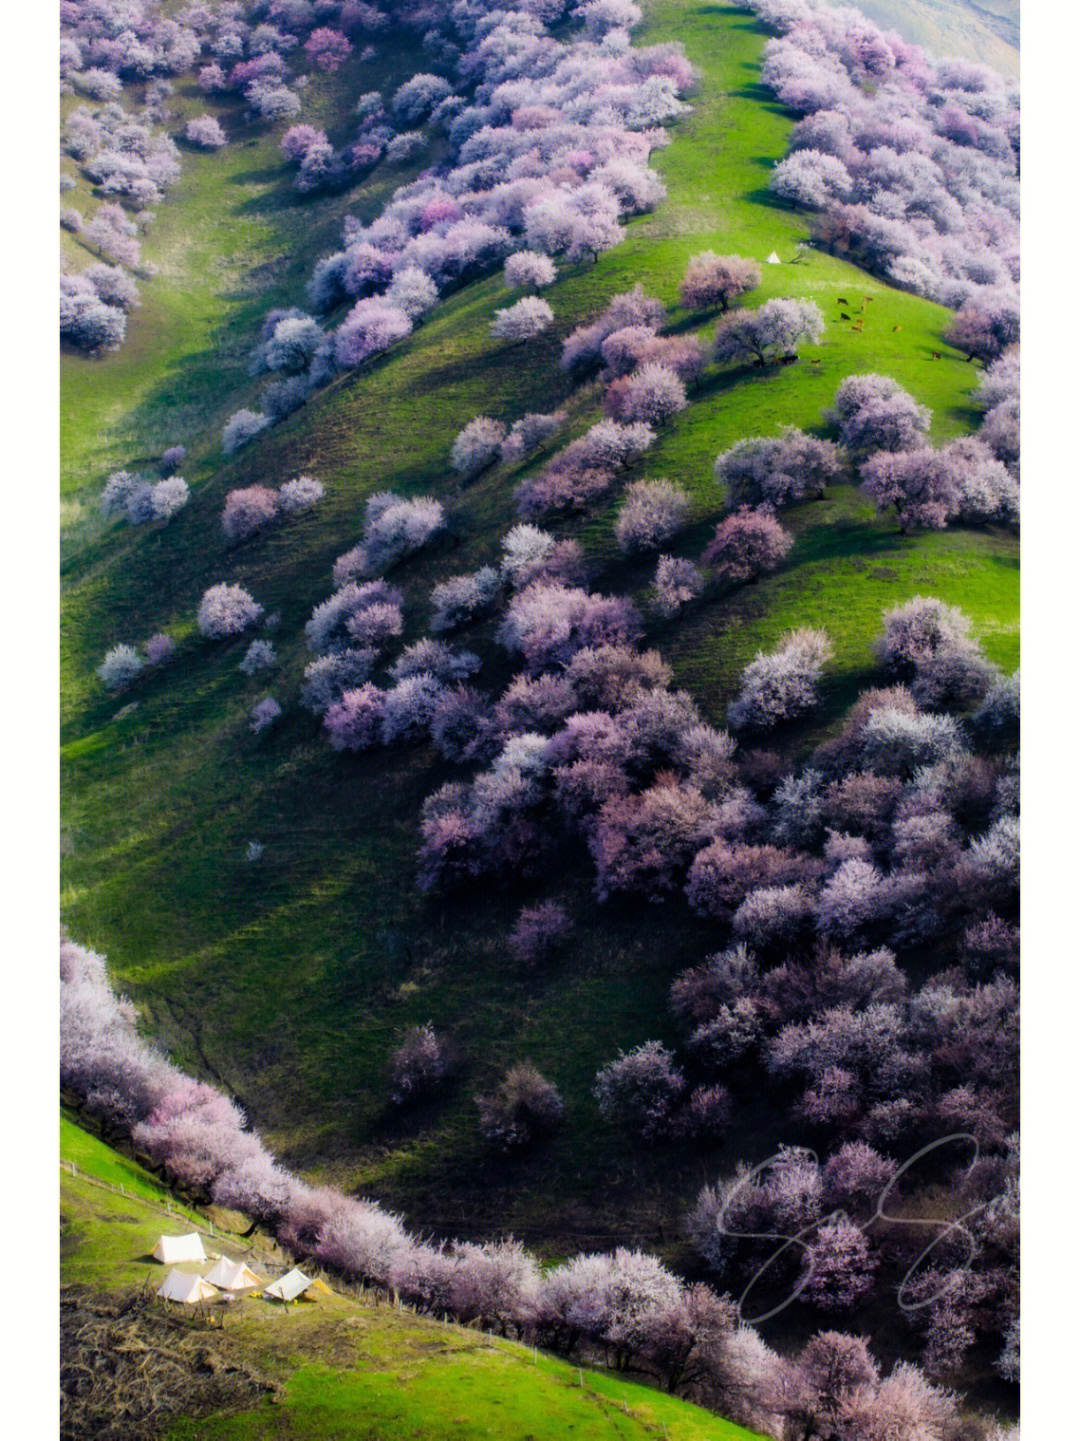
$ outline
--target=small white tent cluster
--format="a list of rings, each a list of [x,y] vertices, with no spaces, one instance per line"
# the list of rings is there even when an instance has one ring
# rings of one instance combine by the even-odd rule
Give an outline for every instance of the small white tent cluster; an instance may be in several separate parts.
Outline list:
[[[157,1294],[167,1300],[193,1304],[214,1299],[222,1292],[232,1295],[260,1290],[265,1283],[243,1262],[221,1256],[205,1278],[175,1269],[178,1264],[205,1263],[208,1259],[200,1237],[196,1232],[180,1236],[160,1236],[152,1254],[158,1261],[174,1267]]]
[[[189,1304],[195,1304],[215,1298],[219,1294],[215,1287],[197,1275],[187,1274],[173,1268],[157,1294],[164,1299]]]
[[[167,1300],[193,1304],[214,1299],[224,1292],[225,1298],[262,1291],[265,1296],[286,1303],[297,1300],[313,1289],[327,1290],[322,1283],[314,1281],[295,1268],[268,1286],[246,1263],[220,1256],[205,1278],[176,1269],[177,1263],[203,1263],[208,1259],[199,1234],[192,1233],[184,1236],[161,1236],[152,1253],[157,1260],[174,1267],[156,1294]]]
[[[152,1254],[156,1260],[164,1264],[175,1265],[185,1263],[204,1263],[207,1259],[200,1235],[196,1232],[181,1236],[160,1236]]]
[[[766,263],[771,264],[778,264],[782,263],[780,257],[774,249],[767,257]]]

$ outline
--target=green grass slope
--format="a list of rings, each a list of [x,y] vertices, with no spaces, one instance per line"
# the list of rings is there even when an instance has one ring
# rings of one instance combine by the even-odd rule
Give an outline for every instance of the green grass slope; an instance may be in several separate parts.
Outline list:
[[[439,1436],[461,1441],[492,1436],[540,1440],[571,1435],[593,1441],[642,1441],[666,1436],[674,1441],[752,1441],[751,1433],[699,1408],[619,1376],[572,1366],[526,1347],[335,1293],[314,1303],[284,1309],[254,1297],[231,1305],[224,1330],[199,1331],[215,1367],[247,1366],[276,1383],[274,1396],[233,1414],[170,1418],[160,1432],[172,1441],[254,1441],[258,1438],[355,1438],[360,1441]],[[105,1297],[159,1285],[167,1272],[146,1258],[161,1233],[177,1230],[175,1201],[171,1218],[152,1177],[65,1118],[61,1130],[62,1284]],[[206,1235],[205,1245],[239,1256],[254,1242],[222,1239]],[[124,1177],[126,1195],[112,1190]],[[62,1168],[75,1162],[76,1175]]]
[[[431,584],[492,559],[512,522],[515,472],[499,466],[464,491],[448,476],[447,455],[457,429],[479,412],[506,418],[567,404],[578,429],[598,418],[598,387],[573,388],[557,366],[560,338],[613,294],[638,281],[668,304],[673,327],[695,327],[675,301],[686,258],[705,247],[785,260],[766,269],[758,300],[786,293],[818,299],[830,322],[816,360],[765,372],[709,372],[688,410],[649,453],[644,473],[674,478],[694,495],[696,525],[680,552],[696,554],[721,508],[711,463],[732,441],[789,423],[815,429],[839,381],[852,371],[886,370],[933,409],[937,440],[972,429],[975,369],[941,341],[948,312],[815,252],[793,264],[806,219],[772,200],[765,185],[791,124],[757,79],[764,34],[745,12],[700,0],[650,0],[640,43],[679,39],[702,76],[693,107],[656,160],[670,193],[656,213],[633,221],[624,244],[593,265],[568,270],[548,293],[558,323],[524,360],[488,336],[491,313],[507,296],[498,275],[460,290],[388,358],[349,377],[227,463],[212,432],[160,433],[160,444],[200,436],[193,503],[163,532],[78,524],[69,535],[64,614],[64,917],[74,936],[108,953],[113,972],[181,1062],[226,1084],[290,1163],[376,1195],[437,1232],[474,1235],[514,1232],[552,1252],[634,1238],[668,1253],[678,1246],[678,1218],[705,1179],[738,1156],[767,1156],[778,1137],[773,1116],[748,1106],[728,1143],[709,1155],[632,1155],[600,1125],[590,1088],[598,1066],[646,1038],[674,1041],[666,996],[674,973],[715,949],[712,931],[682,907],[600,910],[591,898],[586,858],[574,852],[547,888],[487,893],[481,902],[424,902],[413,885],[420,802],[453,773],[428,749],[385,751],[361,758],[334,755],[294,700],[304,661],[302,623],[331,588],[331,561],[358,538],[364,497],[380,489],[439,496],[452,511],[452,537],[393,575],[406,591],[407,641],[425,634]],[[711,721],[721,723],[743,665],[795,623],[825,625],[835,642],[821,715],[792,742],[808,748],[873,677],[871,643],[884,608],[926,591],[965,608],[992,659],[1012,669],[1018,658],[1018,575],[1015,537],[984,529],[902,537],[850,486],[837,486],[826,501],[786,513],[797,543],[777,575],[706,605],[677,626],[650,621],[649,634]],[[473,1094],[528,1056],[561,1088],[569,1113],[564,1131],[527,1160],[494,1167],[480,1151]],[[79,441],[72,496],[84,504],[116,461],[147,452],[147,410],[124,399],[125,352],[84,371],[64,399]],[[267,217],[262,254],[302,276],[322,250],[333,206],[370,213],[381,177],[320,212],[300,207],[261,141],[247,197]],[[211,273],[191,268],[183,277],[212,321],[199,383],[203,419],[229,412],[252,394],[239,354],[261,308],[251,293],[236,301]],[[208,646],[192,633],[201,590],[221,579],[238,580],[282,620],[275,637],[282,668],[249,682],[236,669],[246,641]],[[408,1025],[429,1020],[450,1039],[461,1061],[456,1086],[436,1107],[403,1121],[385,1110],[386,1059]],[[223,495],[236,484],[282,481],[304,470],[326,482],[328,496],[312,513],[232,551],[218,526]],[[522,903],[551,894],[568,903],[580,922],[572,952],[542,976],[515,975],[504,940]],[[181,641],[175,661],[118,699],[104,695],[92,672],[107,647],[165,627]],[[612,540],[617,499],[561,531],[583,540],[601,588],[642,594],[649,576],[622,561]],[[164,327],[137,382],[165,408],[179,354],[175,330]],[[485,662],[480,682],[496,693],[513,672],[486,627],[464,636]],[[249,707],[268,691],[289,707],[279,726],[257,739],[246,728]],[[226,192],[220,168],[240,165],[228,152],[200,160],[184,184]],[[837,319],[839,297],[870,298],[864,335]],[[242,860],[249,839],[267,848],[255,867]],[[229,364],[215,358],[218,341],[234,346]],[[300,297],[283,282],[266,300]]]

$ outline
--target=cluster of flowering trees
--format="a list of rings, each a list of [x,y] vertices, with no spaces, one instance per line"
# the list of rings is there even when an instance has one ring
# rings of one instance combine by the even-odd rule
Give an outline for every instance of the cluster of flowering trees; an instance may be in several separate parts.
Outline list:
[[[793,358],[801,342],[820,344],[824,331],[824,317],[816,302],[780,298],[768,301],[757,310],[741,309],[724,315],[717,326],[713,356],[722,364],[750,361],[759,366]]]
[[[703,1285],[686,1285],[652,1256],[622,1248],[608,1254],[578,1255],[546,1270],[516,1241],[434,1243],[412,1237],[398,1219],[369,1200],[348,1197],[330,1187],[310,1187],[276,1163],[237,1106],[213,1086],[188,1078],[138,1036],[132,1003],[114,995],[101,957],[63,938],[60,946],[61,1082],[65,1095],[191,1197],[243,1211],[271,1230],[292,1254],[386,1291],[422,1313],[529,1339],[572,1356],[634,1367],[655,1377],[671,1391],[690,1397],[774,1438],[824,1427],[842,1441],[888,1441],[902,1434],[951,1441],[961,1436],[956,1398],[933,1385],[913,1366],[900,1364],[884,1377],[864,1341],[839,1332],[820,1331],[791,1359],[779,1357],[740,1319],[735,1305]],[[480,1115],[492,1145],[516,1147],[524,1130],[531,1134],[557,1123],[562,1108],[556,1091],[528,1064],[513,1068],[493,1094],[479,1097]],[[446,1058],[429,1026],[412,1031],[394,1059],[394,1073],[440,1085]],[[847,1175],[859,1167],[833,1165],[830,1182],[851,1189]],[[824,1267],[838,1248],[826,1235],[820,1244]]]
[[[844,462],[857,466],[863,490],[883,512],[894,514],[902,532],[930,528],[941,529],[955,519],[967,524],[1018,524],[1019,515],[1019,350],[1011,346],[987,369],[975,398],[986,412],[980,431],[937,449],[929,445],[930,413],[890,377],[871,373],[850,376],[842,382],[823,418],[837,435],[838,444],[789,428],[779,436],[744,439],[717,457],[716,475],[736,513],[723,520],[703,561],[728,579],[748,579],[780,562],[785,552],[784,535],[772,512],[794,502],[825,496],[826,486],[840,476]],[[765,563],[739,577],[739,551],[752,543],[761,550]],[[734,547],[734,570],[725,569],[723,549]]]
[[[60,337],[79,350],[91,354],[118,349],[126,337],[128,311],[140,303],[137,284],[125,266],[137,262],[139,246],[134,237],[136,228],[116,201],[99,206],[92,221],[85,226],[77,213],[72,225],[100,255],[117,263],[111,265],[104,259],[94,263],[81,272],[62,272],[60,278]]]
[[[298,116],[302,106],[297,81],[305,62],[317,71],[332,72],[348,58],[361,34],[385,29],[389,17],[373,6],[351,0],[271,0],[268,4],[187,5],[177,13],[157,0],[62,0],[60,54],[61,93],[78,93],[92,103],[73,107],[65,124],[64,145],[98,193],[110,198],[88,219],[70,207],[61,221],[88,246],[119,265],[138,264],[137,221],[145,227],[153,217],[153,209],[180,174],[180,152],[166,131],[173,78],[196,71],[199,86],[206,96],[243,98],[248,114],[271,124]],[[358,142],[336,153],[319,131],[298,160],[300,190],[316,190],[347,180],[379,158],[393,132],[380,124],[381,103],[368,109]],[[64,275],[61,287],[62,337],[85,352],[117,349],[125,337],[124,306],[99,293],[96,303],[79,275]],[[202,150],[218,150],[229,140],[218,116],[206,113],[190,118],[180,133],[189,146]],[[118,202],[131,206],[133,221]]]
[[[335,561],[334,578],[338,584],[387,570],[404,558],[424,548],[446,527],[445,513],[442,504],[430,497],[404,499],[390,492],[380,492],[366,501],[363,540]]]
[[[259,484],[233,490],[227,494],[221,517],[222,530],[229,541],[238,542],[251,538],[280,516],[296,515],[310,509],[323,497],[324,489],[322,483],[309,476],[301,476],[282,484],[277,491]]]
[[[796,1287],[803,1301],[826,1311],[855,1303],[899,1260],[914,1261],[926,1237],[883,1242],[860,1222],[855,1203],[877,1176],[882,1189],[897,1168],[889,1156],[944,1133],[970,1133],[990,1157],[973,1192],[963,1157],[945,1188],[956,1201],[988,1206],[994,1186],[1008,1179],[1015,1121],[1018,685],[985,660],[962,613],[921,596],[885,615],[878,645],[882,687],[862,695],[840,734],[795,772],[704,724],[689,696],[669,690],[670,673],[655,653],[634,650],[639,624],[625,601],[534,580],[515,593],[499,634],[529,665],[494,706],[460,685],[431,710],[430,733],[446,758],[483,767],[471,782],[451,782],[429,798],[421,817],[420,886],[459,888],[470,879],[547,876],[575,832],[586,842],[600,900],[685,898],[730,937],[727,950],[678,979],[672,998],[687,1035],[684,1058],[652,1041],[617,1058],[597,1076],[597,1101],[606,1120],[649,1142],[722,1136],[744,1096],[768,1090],[798,1132],[841,1148],[810,1188],[806,1212],[773,1210],[804,1183],[801,1152],[751,1187],[730,1231],[803,1236],[766,1285]],[[1004,1336],[1016,1307],[1011,1200],[984,1222],[976,1280],[963,1281],[964,1258],[944,1249],[933,1263],[943,1294],[920,1271],[927,1365],[951,1373],[978,1337]],[[796,717],[813,705],[828,640],[804,630],[749,666],[730,719],[748,732]],[[702,1255],[745,1285],[775,1248],[736,1247],[716,1225],[728,1191],[702,1201]],[[511,953],[532,966],[566,940],[566,913],[550,901],[523,912],[511,940]],[[903,963],[940,954],[940,973],[912,989]],[[791,1232],[779,1228],[782,1216],[804,1217]],[[944,1339],[960,1316],[949,1357]]]
[[[457,6],[437,14],[399,6],[394,21],[423,28],[425,47],[448,73],[417,74],[400,86],[386,107],[378,93],[360,97],[361,128],[356,143],[335,152],[321,130],[295,125],[282,140],[287,155],[297,163],[300,189],[323,188],[382,158],[395,163],[424,141],[420,131],[393,131],[392,125],[424,125],[443,134],[449,158],[397,190],[370,225],[346,219],[342,249],[318,261],[307,292],[314,311],[326,315],[348,300],[353,307],[311,358],[304,373],[310,385],[323,385],[336,370],[357,366],[401,339],[444,289],[505,263],[507,285],[540,288],[554,279],[554,259],[580,262],[620,243],[622,218],[655,207],[665,190],[648,162],[652,150],[667,142],[663,126],[686,108],[678,96],[692,85],[693,73],[677,45],[631,48],[628,32],[640,17],[634,5],[582,6],[573,14],[582,24],[561,40],[548,33],[564,7],[534,2],[526,10],[487,13],[485,7]],[[496,316],[494,334],[517,343],[537,334],[551,319],[545,302],[531,294]]]
[[[702,1194],[690,1227],[700,1253],[734,1291],[750,1286],[763,1312],[783,1296],[827,1310],[850,1307],[888,1275],[915,1265],[928,1240],[923,1230],[881,1223],[874,1208],[892,1184],[912,1207],[923,1180],[899,1177],[897,1161],[945,1135],[969,1137],[939,1175],[933,1213],[967,1217],[912,1273],[915,1323],[933,1374],[958,1374],[972,1345],[997,1340],[1000,1374],[1011,1376],[1017,1296],[1016,1200],[1018,901],[1018,684],[987,663],[960,611],[918,596],[885,616],[877,647],[884,685],[860,697],[839,736],[788,773],[699,724],[688,697],[670,696],[655,673],[644,732],[640,697],[625,709],[570,713],[547,741],[553,802],[566,819],[584,820],[601,896],[632,892],[656,901],[684,884],[689,903],[719,926],[727,948],[677,977],[671,1000],[686,1037],[681,1057],[654,1040],[621,1055],[598,1073],[595,1093],[604,1118],[649,1143],[722,1135],[734,1109],[766,1093],[800,1139],[833,1148],[825,1163],[797,1147]],[[652,742],[652,782],[635,743]],[[436,839],[433,806],[425,823],[425,853]],[[919,961],[919,986],[908,978],[907,961]],[[527,772],[533,786],[542,778],[533,760]]]
[[[73,107],[64,125],[64,148],[104,200],[88,218],[72,207],[63,214],[62,224],[108,264],[95,264],[78,273],[62,272],[60,282],[61,338],[87,354],[116,350],[126,337],[126,312],[138,302],[138,288],[129,270],[139,262],[138,223],[148,224],[153,208],[180,174],[180,155],[174,142],[161,128],[171,85],[166,77],[191,68],[201,44],[188,28],[162,17],[156,5],[87,4],[74,0],[61,6],[61,91],[77,91],[98,104]],[[140,110],[128,109],[119,101],[125,81],[145,82],[145,100]],[[193,143],[206,144],[210,132],[194,121]]]
[[[1018,357],[1008,352],[994,376],[987,372],[990,398],[996,397],[996,385],[1012,393],[993,407],[989,435],[966,436],[938,450],[928,444],[930,414],[889,377],[871,374],[850,376],[841,385],[825,418],[838,428],[840,440],[853,460],[859,461],[863,489],[882,511],[893,511],[903,532],[919,528],[943,528],[955,517],[971,523],[1017,523],[1019,518],[1019,482],[1016,474],[987,441],[995,441],[1006,457],[1018,456]],[[1003,438],[1011,414],[1017,425],[1011,440]]]
[[[123,514],[131,525],[145,524],[152,521],[167,522],[189,502],[190,494],[186,481],[178,475],[169,475],[157,482],[146,481],[142,476],[125,471],[117,471],[109,476],[100,498],[101,511],[107,518]]]
[[[838,10],[815,0],[747,0],[775,37],[766,47],[762,79],[800,118],[792,131],[790,155],[775,167],[770,184],[777,195],[818,212],[817,234],[825,245],[897,284],[959,310],[952,339],[987,359],[1018,338],[1019,96],[1017,86],[984,65],[960,59],[935,61],[894,33],[884,33],[854,9]]]

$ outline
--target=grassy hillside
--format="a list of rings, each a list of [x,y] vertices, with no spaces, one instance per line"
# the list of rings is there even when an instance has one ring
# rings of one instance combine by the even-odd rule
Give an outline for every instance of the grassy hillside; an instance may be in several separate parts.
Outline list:
[[[74,936],[108,953],[113,972],[181,1062],[226,1084],[291,1164],[380,1196],[418,1226],[466,1236],[514,1231],[553,1254],[632,1237],[669,1254],[679,1243],[678,1219],[702,1182],[735,1157],[766,1157],[779,1138],[772,1114],[745,1106],[726,1146],[706,1155],[631,1154],[600,1126],[590,1087],[598,1066],[646,1038],[674,1040],[666,996],[674,973],[714,949],[712,930],[678,904],[662,911],[596,907],[579,854],[546,889],[487,893],[481,903],[424,902],[413,886],[419,804],[452,773],[426,748],[348,758],[332,753],[294,699],[304,660],[302,622],[329,591],[331,561],[358,538],[364,497],[380,489],[439,496],[452,510],[452,538],[393,576],[406,590],[407,641],[425,634],[431,584],[491,559],[514,516],[515,473],[501,466],[464,491],[448,476],[447,453],[457,429],[479,412],[506,418],[567,404],[579,429],[598,417],[598,387],[574,388],[557,366],[560,338],[612,294],[638,281],[668,304],[673,327],[694,328],[675,300],[686,258],[705,247],[785,260],[766,269],[759,299],[790,294],[818,299],[830,322],[815,364],[709,375],[688,410],[650,453],[644,472],[674,478],[694,495],[697,523],[680,551],[697,553],[721,507],[711,462],[732,441],[789,423],[815,429],[840,379],[856,370],[886,370],[933,410],[937,440],[971,429],[975,369],[940,339],[948,312],[815,252],[793,264],[806,220],[768,195],[768,167],[784,153],[790,121],[757,81],[764,34],[744,12],[701,0],[648,0],[640,43],[679,39],[702,76],[694,107],[656,160],[670,193],[656,213],[632,222],[625,243],[593,265],[567,270],[548,294],[558,322],[525,362],[488,336],[491,313],[507,294],[496,276],[453,294],[409,340],[369,370],[350,376],[229,462],[221,458],[214,422],[250,398],[242,354],[254,337],[263,265],[270,282],[264,305],[299,299],[299,288],[342,211],[370,214],[390,180],[380,174],[343,200],[299,203],[269,140],[194,161],[146,251],[172,243],[177,286],[196,322],[145,307],[132,324],[133,352],[69,366],[64,398],[71,498],[84,509],[110,469],[180,440],[195,443],[194,502],[163,532],[76,519],[69,534],[64,613],[64,917]],[[721,723],[743,665],[795,623],[826,625],[836,643],[821,714],[794,742],[808,748],[872,678],[871,644],[883,609],[924,591],[964,606],[993,661],[1017,664],[1018,576],[1015,538],[983,529],[903,538],[850,487],[837,486],[826,501],[785,514],[798,542],[777,575],[704,607],[679,626],[650,622],[650,636],[711,721]],[[533,1157],[496,1168],[481,1154],[472,1095],[528,1056],[560,1087],[569,1109],[565,1129]],[[201,590],[221,579],[238,580],[280,618],[281,670],[248,682],[236,668],[246,641],[209,646],[192,633]],[[454,1090],[436,1106],[403,1122],[386,1111],[386,1059],[408,1025],[429,1021],[449,1037],[461,1062]],[[312,514],[232,551],[218,526],[223,495],[237,484],[282,481],[304,470],[326,482],[327,498]],[[550,895],[566,901],[579,920],[573,951],[543,976],[516,975],[504,939],[521,904]],[[92,672],[108,646],[167,627],[181,643],[175,661],[119,700],[105,696]],[[599,587],[641,594],[649,577],[623,562],[611,539],[617,500],[562,530],[584,541]],[[250,253],[223,277],[201,261],[251,215]],[[496,693],[513,672],[484,628],[465,637],[485,662],[480,682]],[[247,710],[267,690],[288,707],[280,725],[261,738],[248,733]],[[339,91],[395,83],[388,72],[321,83],[327,108]],[[868,302],[864,335],[837,318],[839,297]],[[179,242],[187,202],[202,219],[186,252]],[[242,859],[249,839],[266,845],[257,866]],[[190,386],[191,407],[171,408]]]
[[[199,1371],[274,1378],[265,1400],[256,1389],[234,1399],[233,1414],[180,1414],[169,1419],[160,1432],[172,1441],[248,1438],[352,1438],[382,1441],[386,1436],[467,1438],[495,1436],[543,1441],[572,1433],[589,1441],[640,1441],[665,1435],[673,1441],[749,1441],[752,1434],[696,1407],[614,1375],[574,1367],[519,1345],[337,1294],[285,1310],[253,1297],[230,1306],[224,1329],[205,1330],[198,1318],[152,1302],[148,1316],[136,1309],[140,1346],[154,1348],[158,1328],[168,1324],[170,1346],[188,1340],[197,1342],[201,1362],[191,1380],[191,1394],[198,1395]],[[153,1178],[65,1118],[61,1131],[61,1163],[76,1162],[77,1174],[61,1171],[64,1303],[84,1317],[161,1283],[166,1269],[146,1260],[159,1234],[177,1230],[176,1220],[164,1210]],[[256,1269],[261,1241],[222,1240],[220,1231],[204,1243],[235,1257],[256,1246]],[[125,1196],[96,1184],[117,1185],[126,1176]],[[69,1366],[78,1357],[66,1351]]]

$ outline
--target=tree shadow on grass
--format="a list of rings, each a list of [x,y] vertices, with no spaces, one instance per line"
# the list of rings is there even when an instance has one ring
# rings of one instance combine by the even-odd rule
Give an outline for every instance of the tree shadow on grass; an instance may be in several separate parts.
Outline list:
[[[749,202],[772,210],[781,212],[794,220],[799,218],[799,212],[787,201],[776,195],[766,187],[760,187],[744,192],[744,199]]]
[[[730,97],[750,101],[768,113],[786,120],[791,120],[794,114],[778,101],[772,91],[759,81],[750,81],[727,92]]]
[[[864,570],[866,561],[888,558],[914,545],[912,538],[902,536],[898,530],[886,530],[874,525],[847,520],[839,520],[811,526],[797,536],[794,556],[796,565],[813,566],[830,561],[861,562],[857,567]]]
[[[722,312],[719,307],[706,310],[700,310],[687,313],[664,327],[663,335],[668,336],[680,336],[713,325],[720,319]]]

